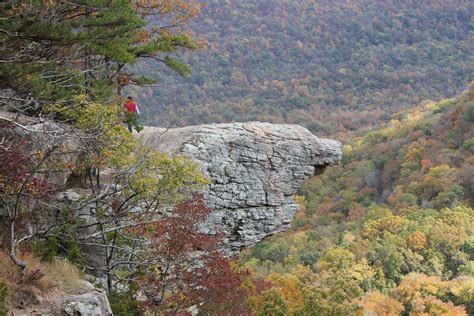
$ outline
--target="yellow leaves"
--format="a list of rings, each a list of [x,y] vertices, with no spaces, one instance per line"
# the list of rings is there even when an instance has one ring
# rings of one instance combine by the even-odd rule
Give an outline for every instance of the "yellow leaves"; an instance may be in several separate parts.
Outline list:
[[[453,168],[448,165],[444,164],[442,164],[435,167],[431,168],[429,174],[431,177],[438,178],[450,177],[456,173],[456,168]]]
[[[463,227],[467,230],[470,230],[470,228],[474,227],[474,209],[466,206],[458,206],[452,209],[447,208],[442,210],[442,216],[441,220],[446,224],[454,226]]]
[[[390,122],[390,126],[394,127],[399,126],[401,122],[399,121],[401,120],[395,119],[391,119]]]
[[[302,282],[310,280],[312,276],[313,271],[309,268],[311,267],[300,265],[302,264],[298,264],[291,268],[290,273],[291,274],[297,277]]]
[[[356,315],[365,316],[385,316],[398,315],[404,311],[404,306],[400,302],[377,291],[372,291],[365,294],[362,299],[358,302],[359,308]]]
[[[37,159],[42,159],[44,156],[44,152],[40,150],[38,150],[33,153],[33,157],[35,157]]]
[[[58,3],[58,1],[56,0],[43,0],[43,2],[47,7],[52,8],[50,7],[55,7]]]
[[[430,296],[443,294],[446,290],[446,285],[439,277],[435,276],[428,276],[424,274],[410,273],[402,280],[400,284],[393,292],[393,296],[402,302],[407,303],[420,298],[424,296]]]
[[[342,248],[336,247],[327,251],[325,255],[317,262],[316,267],[318,271],[333,270],[338,270],[345,269],[352,266],[355,262],[355,256],[349,251]]]
[[[365,238],[371,238],[382,235],[385,232],[395,233],[399,232],[401,228],[407,224],[407,220],[405,218],[398,216],[390,216],[385,218],[373,221],[365,225],[362,232],[362,236]]]
[[[145,196],[153,196],[162,200],[162,202],[171,203],[177,203],[194,191],[199,191],[208,181],[201,173],[198,166],[187,158],[176,156],[170,156],[160,152],[152,151],[141,157],[142,162],[136,164],[134,174],[130,176],[131,188]]]
[[[449,282],[449,290],[451,294],[455,297],[457,301],[464,303],[474,302],[474,277],[463,276],[453,280]]]
[[[405,160],[408,161],[414,161],[419,162],[423,158],[425,154],[425,150],[423,145],[419,145],[416,141],[408,146],[407,153],[405,156]]]
[[[354,235],[351,233],[345,233],[343,237],[343,243],[345,244],[349,244],[353,243],[356,239],[355,235]]]
[[[76,126],[89,136],[94,136],[94,140],[91,144],[85,162],[90,167],[101,169],[108,168],[115,174],[122,174],[121,180],[128,184],[128,189],[133,190],[143,198],[152,198],[162,203],[171,204],[177,203],[191,194],[200,191],[208,182],[201,172],[198,166],[187,158],[176,156],[171,156],[154,150],[144,145],[127,131],[123,122],[123,110],[121,104],[104,104],[88,101],[86,96],[80,95],[75,98],[75,106],[67,107],[60,104],[56,104],[49,107],[49,111],[63,115],[73,120]]]
[[[301,245],[305,244],[308,240],[306,233],[307,232],[301,231],[300,232],[296,232],[293,236],[293,240],[296,245]]]
[[[468,316],[467,312],[466,312],[462,306],[454,306],[452,302],[444,302],[437,298],[429,297],[423,300],[419,300],[418,304],[415,304],[415,310],[409,314],[410,316],[421,315],[431,315],[454,316]]]
[[[453,251],[459,247],[468,237],[463,227],[454,226],[447,224],[442,220],[438,220],[433,226],[429,234],[429,238],[430,244],[437,247],[445,252],[449,253]]]
[[[305,197],[303,196],[295,196],[294,199],[294,201],[298,204],[299,208],[298,212],[295,214],[294,219],[295,221],[300,220],[304,220],[306,217],[306,204]]]
[[[342,151],[343,151],[343,155],[350,155],[353,151],[354,150],[353,146],[349,145],[344,145]]]
[[[93,129],[100,128],[104,130],[109,129],[114,126],[119,122],[121,122],[122,110],[119,105],[109,105],[98,103],[93,102],[89,102],[82,105],[78,112],[78,118],[76,123],[79,128],[86,129]]]
[[[254,271],[256,267],[260,264],[260,260],[256,258],[252,257],[244,263],[243,268],[246,269],[247,269],[253,274]]]
[[[376,277],[376,273],[372,270],[370,266],[368,265],[367,260],[364,259],[352,265],[348,270],[348,275],[349,275],[355,280],[356,280],[361,283],[365,280],[367,280],[372,279]]]

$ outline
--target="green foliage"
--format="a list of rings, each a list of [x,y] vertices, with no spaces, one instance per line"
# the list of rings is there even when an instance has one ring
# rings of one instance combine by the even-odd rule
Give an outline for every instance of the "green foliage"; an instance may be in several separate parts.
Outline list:
[[[120,105],[108,105],[88,101],[85,96],[77,96],[74,101],[79,105],[71,108],[60,104],[56,104],[48,108],[49,112],[58,113],[72,122],[80,129],[90,135],[99,134],[100,136],[95,138],[95,148],[91,149],[85,160],[87,167],[101,168],[106,166],[110,168],[123,169],[133,169],[133,172],[126,175],[126,179],[129,185],[127,190],[139,193],[138,198],[153,197],[163,202],[174,204],[189,196],[189,193],[197,190],[207,183],[205,177],[201,174],[197,165],[186,158],[178,156],[171,156],[151,149],[132,136],[125,128],[123,122],[124,114]],[[157,191],[161,192],[158,197]],[[183,190],[186,186],[187,190]]]
[[[341,248],[332,248],[318,261],[317,266],[318,270],[343,270],[348,268],[352,266],[355,262],[355,256],[349,251]]]
[[[474,154],[474,138],[472,138],[465,141],[464,142],[462,148],[463,146],[463,149],[472,154]]]
[[[283,299],[278,291],[274,291],[270,290],[270,291],[264,293],[262,301],[260,306],[254,308],[253,314],[260,316],[283,316],[288,315],[288,309],[287,305]]]
[[[254,257],[258,259],[263,261],[267,260],[276,261],[282,261],[288,254],[288,246],[285,244],[276,244],[258,243],[255,247]]]
[[[191,73],[191,67],[186,64],[179,61],[178,59],[167,56],[165,59],[165,63],[168,67],[172,69],[182,76],[189,76]]]
[[[33,250],[37,256],[41,258],[41,260],[46,262],[50,262],[54,261],[58,257],[63,257],[73,264],[82,265],[86,264],[85,258],[81,254],[81,250],[79,245],[77,241],[73,239],[73,235],[62,235],[63,231],[62,229],[58,229],[51,232],[61,237],[54,236],[36,241],[34,244]]]
[[[469,255],[470,260],[474,260],[474,237],[470,237],[470,238],[466,240],[462,247],[462,251]]]
[[[305,304],[304,315],[334,315],[340,316],[354,314],[356,306],[350,302],[362,294],[362,290],[356,280],[348,274],[336,273],[325,275],[318,280],[318,286],[313,287],[305,293]]]
[[[139,307],[139,303],[134,297],[134,293],[131,291],[122,292],[114,291],[110,291],[107,296],[112,310],[115,315],[128,316],[139,315],[143,314]]]
[[[154,82],[151,78],[134,78],[130,68],[123,66],[132,64],[143,58],[158,61],[183,75],[190,75],[190,68],[170,55],[182,50],[194,50],[198,45],[186,34],[177,28],[177,24],[185,22],[200,11],[201,4],[183,2],[149,3],[139,7],[135,2],[125,1],[87,0],[80,3],[56,1],[23,1],[15,0],[0,4],[0,37],[2,61],[0,65],[0,89],[10,89],[16,93],[18,104],[15,108],[32,113],[38,113],[44,104],[57,101],[69,101],[76,95],[86,92],[89,98],[98,101],[110,100],[124,86],[131,83],[138,84]],[[161,21],[156,25],[146,17],[159,14]],[[22,99],[26,97],[37,101],[34,106]],[[169,21],[169,25],[163,28],[163,20]]]

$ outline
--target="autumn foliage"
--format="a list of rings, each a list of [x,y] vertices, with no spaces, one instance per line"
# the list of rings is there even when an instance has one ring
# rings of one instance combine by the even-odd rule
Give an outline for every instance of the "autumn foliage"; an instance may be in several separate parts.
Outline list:
[[[39,175],[40,168],[48,155],[40,151],[34,152],[28,146],[28,142],[12,131],[8,126],[0,126],[0,207],[4,210],[0,214],[2,221],[0,228],[4,236],[10,258],[15,264],[23,269],[27,268],[27,263],[16,256],[16,251],[20,237],[24,237],[31,233],[26,228],[30,223],[29,218],[37,202],[49,194],[50,186],[44,175]]]
[[[9,198],[15,197],[19,195],[26,197],[40,198],[44,196],[48,193],[49,185],[45,179],[34,173],[33,167],[35,166],[35,161],[41,154],[40,152],[34,153],[28,152],[27,147],[27,142],[11,133],[7,132],[7,127],[3,126],[0,129],[1,140],[0,138],[0,193],[4,201]]]
[[[254,313],[258,315],[279,314],[328,315],[465,315],[473,313],[474,256],[473,235],[474,219],[473,162],[469,144],[474,135],[474,107],[472,86],[457,99],[444,100],[438,103],[428,102],[410,110],[400,113],[389,125],[349,138],[345,146],[342,166],[334,167],[305,183],[299,192],[304,196],[296,199],[303,206],[294,218],[292,231],[266,240],[244,253],[241,258],[256,276],[272,282],[272,286],[263,293],[252,298]]]
[[[199,224],[205,221],[211,210],[204,205],[203,197],[199,195],[188,201],[179,204],[172,213],[153,225],[148,225],[132,230],[136,234],[147,237],[150,242],[146,250],[148,255],[159,259],[157,264],[150,267],[146,273],[136,281],[147,298],[143,305],[148,310],[159,310],[171,313],[183,312],[187,308],[196,305],[200,306],[200,310],[207,310],[211,312],[225,311],[229,309],[236,311],[239,307],[245,310],[243,303],[245,303],[246,291],[240,286],[246,273],[237,271],[222,248],[222,236],[205,234],[199,231]]]

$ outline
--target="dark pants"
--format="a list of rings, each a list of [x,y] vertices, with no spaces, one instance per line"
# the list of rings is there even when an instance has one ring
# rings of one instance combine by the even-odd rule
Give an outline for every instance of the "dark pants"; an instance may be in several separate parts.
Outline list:
[[[134,126],[138,133],[141,129],[141,125],[140,127],[138,120],[138,115],[134,112],[126,112],[127,127],[130,133],[132,133],[132,126]]]

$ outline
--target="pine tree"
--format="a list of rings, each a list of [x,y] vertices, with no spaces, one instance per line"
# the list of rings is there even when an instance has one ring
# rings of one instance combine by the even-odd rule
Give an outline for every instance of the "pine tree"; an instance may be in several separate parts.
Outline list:
[[[34,0],[26,1],[15,0],[0,4],[0,106],[7,106],[7,109],[35,113],[41,110],[45,104],[59,100],[67,100],[80,93],[85,93],[95,100],[106,100],[121,90],[123,86],[130,84],[140,84],[153,82],[148,78],[135,78],[125,67],[141,58],[151,58],[164,64],[182,75],[187,75],[190,71],[189,67],[176,59],[168,55],[180,49],[195,49],[198,45],[188,36],[174,29],[198,13],[201,5],[197,3],[180,1],[139,1],[133,2],[126,0],[85,0],[61,1],[57,0],[39,1]],[[157,23],[161,21],[162,25],[147,25],[148,16],[158,16]]]

